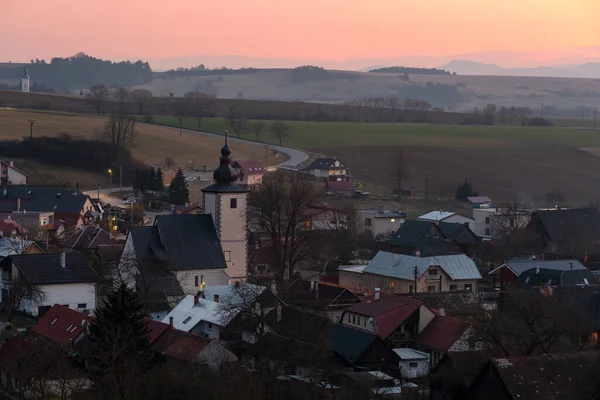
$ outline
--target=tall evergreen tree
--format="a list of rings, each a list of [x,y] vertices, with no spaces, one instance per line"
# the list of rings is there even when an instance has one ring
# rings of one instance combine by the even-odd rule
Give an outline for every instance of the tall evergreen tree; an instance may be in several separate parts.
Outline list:
[[[187,181],[186,181],[181,168],[179,168],[169,187],[169,194],[170,202],[177,205],[182,205],[189,201],[189,191]]]
[[[160,192],[164,191],[164,185],[163,178],[164,180],[163,174],[161,168],[157,168],[155,176],[154,182],[155,181],[153,190]]]
[[[156,171],[154,167],[150,167],[146,177],[146,190],[154,190],[154,188],[156,184]]]
[[[128,288],[125,284],[121,284],[118,289],[109,295],[104,304],[96,309],[95,317],[89,327],[90,349],[87,360],[92,372],[96,391],[104,398],[111,399],[136,399],[139,391],[137,385],[150,366],[153,356],[148,337],[149,332],[147,323],[144,319],[143,305],[137,294]]]

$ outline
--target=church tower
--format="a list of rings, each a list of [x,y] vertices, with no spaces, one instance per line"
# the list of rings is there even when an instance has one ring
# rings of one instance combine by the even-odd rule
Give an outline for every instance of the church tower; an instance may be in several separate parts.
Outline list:
[[[225,144],[221,151],[220,164],[213,174],[215,183],[203,190],[203,205],[205,214],[211,214],[225,257],[227,264],[226,272],[232,280],[242,280],[246,278],[248,253],[247,242],[247,205],[248,189],[235,183],[238,177],[236,172],[231,165],[230,149],[227,143],[227,133],[226,131]]]
[[[24,74],[21,80],[21,91],[24,92],[30,92],[30,78],[28,72],[27,67],[24,67]]]

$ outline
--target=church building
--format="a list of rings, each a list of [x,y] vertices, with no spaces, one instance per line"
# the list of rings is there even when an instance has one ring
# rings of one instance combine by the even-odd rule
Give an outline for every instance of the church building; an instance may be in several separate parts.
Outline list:
[[[30,78],[29,76],[27,67],[24,67],[24,73],[22,78],[21,79],[21,91],[24,92],[30,92]]]

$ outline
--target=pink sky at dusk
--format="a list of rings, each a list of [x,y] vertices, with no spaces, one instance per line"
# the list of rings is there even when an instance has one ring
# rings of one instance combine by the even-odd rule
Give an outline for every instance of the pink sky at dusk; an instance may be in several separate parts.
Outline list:
[[[210,56],[237,55],[261,58],[292,59],[312,59],[338,61],[354,58],[376,59],[412,55],[441,57],[469,53],[504,52],[516,53],[535,52],[540,62],[577,55],[585,58],[585,48],[600,47],[600,0],[594,0],[251,0],[27,0],[1,0],[0,61],[22,62],[34,58],[65,57],[81,51],[96,57],[112,59],[161,59],[203,55]]]

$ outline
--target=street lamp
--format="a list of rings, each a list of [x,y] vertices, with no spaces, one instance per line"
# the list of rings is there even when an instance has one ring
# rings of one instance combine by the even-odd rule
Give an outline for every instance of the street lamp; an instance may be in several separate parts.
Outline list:
[[[112,169],[108,169],[108,171],[107,171],[109,175],[109,183],[112,187],[112,176],[113,172]]]

